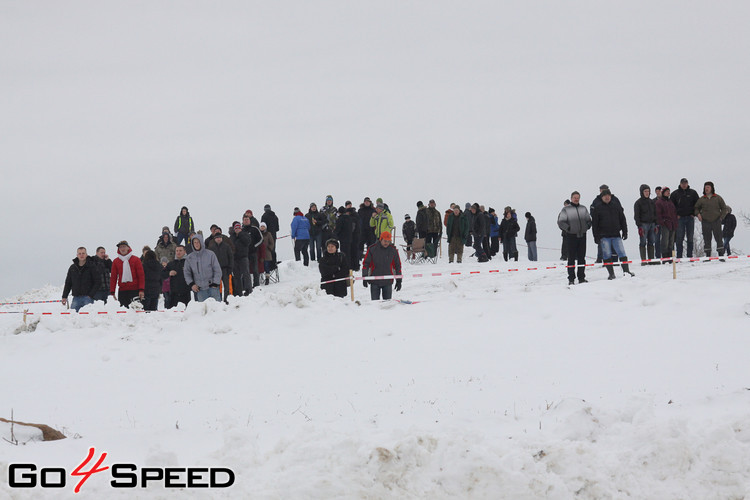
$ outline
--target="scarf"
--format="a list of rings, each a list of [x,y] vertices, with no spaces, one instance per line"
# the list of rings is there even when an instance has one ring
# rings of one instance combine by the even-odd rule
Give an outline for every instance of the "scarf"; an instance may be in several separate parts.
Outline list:
[[[133,281],[132,273],[130,265],[129,260],[132,256],[132,250],[126,255],[122,255],[118,254],[118,258],[122,261],[122,270],[121,283],[128,283]]]

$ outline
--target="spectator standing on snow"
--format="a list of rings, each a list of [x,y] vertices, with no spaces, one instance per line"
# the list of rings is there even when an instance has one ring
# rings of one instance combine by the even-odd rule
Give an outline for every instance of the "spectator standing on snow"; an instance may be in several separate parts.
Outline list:
[[[321,211],[325,218],[325,225],[321,228],[323,241],[326,241],[334,236],[337,218],[337,209],[334,204],[332,195],[327,195],[324,205]]]
[[[398,251],[391,243],[391,234],[387,231],[383,231],[380,236],[380,241],[369,247],[362,266],[363,273],[363,277],[374,276],[401,276],[401,263]],[[371,300],[380,300],[381,296],[383,300],[390,300],[392,297],[393,285],[393,279],[389,278],[383,279],[363,280],[363,286],[370,286]],[[400,292],[402,284],[402,278],[398,277],[395,282],[395,290]]]
[[[488,257],[483,248],[483,241],[485,237],[486,225],[486,219],[480,211],[480,207],[478,203],[474,203],[470,208],[472,225],[474,226],[469,228],[473,236],[473,246],[478,262],[488,262]]]
[[[411,252],[411,246],[415,237],[416,233],[416,225],[414,221],[412,221],[410,215],[406,213],[405,217],[405,221],[402,226],[402,234],[404,239],[406,243],[406,248],[407,258],[410,258]]]
[[[701,222],[704,242],[704,248],[706,257],[711,256],[711,242],[712,234],[716,242],[717,252],[720,257],[724,255],[724,249],[721,223],[727,214],[727,207],[722,197],[715,193],[714,183],[710,181],[704,182],[704,194],[696,203],[694,209],[694,213]]]
[[[195,294],[195,300],[199,303],[211,298],[219,302],[222,300],[219,290],[219,286],[222,276],[222,270],[215,253],[203,247],[203,235],[197,234],[193,239],[192,243],[193,247],[193,252],[187,256],[184,271],[185,280],[190,288]]]
[[[357,212],[359,219],[361,236],[359,242],[360,252],[362,248],[366,249],[377,241],[373,229],[368,225],[373,213],[375,213],[375,209],[369,197],[365,197]]]
[[[142,264],[139,258],[133,256],[132,250],[127,241],[123,240],[117,244],[117,256],[112,265],[110,279],[110,295],[114,296],[116,288],[119,288],[118,295],[118,299],[122,307],[128,307],[134,298],[138,297],[143,300],[145,293],[145,278]]]
[[[91,258],[96,265],[100,275],[100,286],[94,296],[94,301],[103,301],[106,303],[109,296],[109,287],[112,262],[109,258],[104,247],[101,246],[96,249],[96,255],[91,257]]]
[[[266,204],[264,207],[264,213],[261,218],[261,223],[265,222],[266,224],[267,232],[273,236],[274,240],[277,238],[277,234],[279,230],[279,222],[278,217],[272,209],[270,205]]]
[[[571,195],[570,204],[562,209],[558,217],[558,227],[565,233],[566,244],[568,255],[568,277],[569,285],[573,285],[577,274],[579,283],[586,283],[585,274],[586,242],[586,233],[591,228],[592,222],[591,216],[585,207],[580,205],[580,192],[574,191]]]
[[[173,239],[168,227],[162,227],[162,233],[154,248],[154,251],[158,260],[160,261],[162,257],[166,257],[169,261],[174,260],[176,244]]]
[[[658,213],[657,215],[654,250],[655,254],[655,259],[660,260],[662,256],[661,251],[661,229],[658,220]],[[654,205],[662,196],[662,187],[657,185],[654,189],[655,196],[654,201]]]
[[[157,311],[159,296],[162,290],[162,272],[163,268],[156,256],[155,251],[149,250],[144,253],[143,261],[143,265],[145,284],[143,304],[144,311]]]
[[[567,244],[566,233],[563,229],[561,232],[562,239],[561,248],[561,254],[560,261],[568,261],[568,253]],[[570,200],[565,199],[563,206],[564,208],[570,205]]]
[[[537,240],[537,230],[535,218],[531,214],[530,212],[526,212],[525,216],[527,223],[526,225],[524,238],[527,244],[528,256],[529,261],[538,261],[536,242]]]
[[[722,221],[723,229],[722,233],[723,237],[724,248],[727,256],[731,255],[731,251],[730,242],[734,235],[737,223],[736,218],[732,211],[731,207],[727,206],[726,207],[727,214]]]
[[[168,278],[170,285],[170,299],[168,304],[164,303],[166,308],[170,308],[175,306],[179,303],[183,303],[187,306],[191,299],[190,292],[190,288],[185,280],[184,269],[186,261],[186,253],[184,245],[177,245],[175,252],[175,259],[167,264],[162,273],[163,278]]]
[[[322,229],[325,224],[325,216],[320,212],[319,212],[315,203],[310,203],[308,212],[305,216],[308,220],[310,224],[310,245],[309,252],[311,260],[315,260],[323,255],[323,250]]]
[[[436,249],[440,243],[440,236],[442,232],[442,224],[440,212],[436,209],[436,203],[434,199],[430,199],[426,210],[427,214],[427,238],[425,243],[434,245]]]
[[[670,199],[674,204],[676,208],[678,219],[678,225],[676,233],[676,238],[677,258],[682,258],[684,241],[687,236],[687,258],[693,258],[694,236],[694,229],[695,225],[694,218],[694,208],[699,198],[697,192],[690,187],[687,178],[682,178],[679,186],[671,195]]]
[[[595,242],[602,246],[602,258],[609,275],[608,280],[615,279],[614,263],[616,259],[613,255],[619,256],[623,272],[633,276],[629,269],[629,265],[625,263],[627,259],[623,243],[628,234],[626,218],[622,209],[612,202],[612,196],[608,189],[604,189],[601,194],[602,203],[597,208],[592,217],[592,226]]]
[[[503,248],[503,257],[505,261],[512,259],[518,262],[518,252],[516,242],[517,235],[520,230],[520,227],[517,221],[513,216],[513,211],[506,211],[503,219],[500,224],[499,231]]]
[[[656,201],[657,223],[660,227],[661,241],[661,256],[671,260],[676,237],[676,232],[678,225],[678,218],[675,205],[670,200],[670,189],[664,186],[661,191],[662,195]]]
[[[162,287],[161,292],[164,299],[164,305],[165,309],[170,307],[171,301],[171,282],[167,274],[165,273],[166,267],[170,261],[165,257],[160,258],[161,269]]]
[[[270,271],[274,268],[275,262],[275,245],[276,241],[272,235],[267,231],[267,227],[265,223],[261,222],[260,228],[264,239],[264,253],[263,257],[264,275],[264,284],[268,286],[270,279]]]
[[[237,221],[233,223],[230,239],[234,248],[233,291],[234,295],[238,296],[243,295],[248,295],[252,292],[253,286],[253,281],[250,269],[249,249],[252,245],[252,236],[246,231],[244,231],[241,223]]]
[[[228,238],[225,238],[221,232],[215,234],[211,243],[207,245],[207,249],[215,253],[221,269],[222,273],[221,281],[223,285],[223,299],[226,301],[230,291],[230,281],[234,267],[234,257],[232,248]]]
[[[639,199],[634,204],[634,218],[640,239],[639,244],[639,248],[641,260],[641,265],[646,265],[646,258],[653,264],[653,260],[655,256],[656,229],[656,208],[655,201],[650,198],[650,187],[646,184],[642,184],[639,189],[640,195]]]
[[[385,211],[385,205],[379,202],[376,206],[376,211],[370,218],[369,225],[373,230],[376,237],[380,240],[380,235],[384,232],[388,232],[390,234],[395,226],[392,215],[389,212]]]
[[[360,220],[357,211],[354,207],[351,206],[347,208],[347,212],[349,215],[352,222],[352,236],[348,254],[350,269],[356,271],[360,271],[360,262],[362,257],[361,250],[361,241],[363,229],[360,224]]]
[[[259,254],[259,246],[262,244],[263,238],[259,228],[259,224],[256,219],[252,216],[252,211],[248,210],[243,216],[242,225],[242,230],[247,233],[251,239],[251,243],[248,248],[248,256],[250,273],[252,274],[252,287],[257,287],[259,284]]]
[[[354,226],[352,218],[345,207],[341,206],[338,210],[338,216],[336,226],[334,233],[335,238],[339,241],[340,248],[342,249],[342,254],[345,249],[347,254],[351,255],[352,240],[354,231]]]
[[[318,263],[321,276],[321,282],[339,279],[341,280],[330,283],[322,283],[321,287],[329,295],[333,295],[337,297],[346,297],[347,293],[348,280],[344,280],[341,278],[348,278],[349,272],[348,257],[343,253],[339,251],[339,242],[335,239],[329,239],[326,243],[326,253],[320,258]]]
[[[73,259],[73,263],[68,269],[62,294],[62,304],[67,306],[67,297],[72,292],[73,298],[71,302],[71,306],[77,313],[83,306],[94,303],[94,298],[101,285],[101,273],[94,261],[88,257],[86,247],[79,247],[76,253],[77,257]]]
[[[488,213],[490,226],[489,233],[490,242],[489,249],[489,256],[494,257],[499,252],[500,238],[500,225],[498,217],[494,208],[490,207]]]
[[[421,238],[426,240],[428,231],[428,221],[427,208],[420,199],[416,204],[417,208],[416,219],[416,227],[417,237]]]
[[[294,253],[296,261],[300,261],[300,255],[303,257],[303,266],[308,266],[309,264],[308,248],[310,240],[310,229],[309,222],[304,216],[297,206],[293,211],[294,217],[291,224],[291,236],[294,242]]]
[[[455,257],[457,264],[462,262],[463,249],[465,242],[469,236],[469,222],[465,215],[461,212],[460,208],[457,204],[453,204],[453,209],[447,220],[446,232],[449,243],[448,247],[449,263],[453,263]]]
[[[602,203],[602,192],[609,189],[608,185],[602,184],[599,189],[600,189],[600,194],[595,198],[590,207],[590,215],[592,218],[595,211]],[[618,198],[614,195],[610,194],[611,198],[611,202],[615,206],[619,206],[621,210],[623,210],[622,205]],[[601,245],[597,245],[597,256],[596,263],[602,263],[602,249]]]
[[[181,209],[180,213],[176,219],[174,226],[174,232],[176,236],[176,243],[179,244],[187,241],[190,234],[195,231],[194,227],[194,223],[187,207],[184,205]]]

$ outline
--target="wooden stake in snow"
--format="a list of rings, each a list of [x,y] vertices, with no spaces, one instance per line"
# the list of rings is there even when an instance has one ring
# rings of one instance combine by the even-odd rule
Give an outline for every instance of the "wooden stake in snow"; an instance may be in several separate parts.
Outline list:
[[[676,253],[674,249],[672,252],[673,276],[673,279],[677,280],[676,279],[677,274],[676,271],[676,261],[675,257]]]
[[[352,301],[354,301],[354,287],[355,281],[353,277],[353,270],[350,269],[349,275],[350,279],[349,281],[350,285],[351,302]]]

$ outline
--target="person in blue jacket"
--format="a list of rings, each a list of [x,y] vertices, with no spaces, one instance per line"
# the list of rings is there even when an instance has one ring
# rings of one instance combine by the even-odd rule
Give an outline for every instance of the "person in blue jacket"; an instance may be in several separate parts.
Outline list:
[[[308,248],[310,240],[310,223],[298,207],[294,207],[294,217],[291,224],[291,236],[294,242],[294,253],[296,262],[300,260],[300,254],[302,254],[304,267],[309,265],[309,259]]]

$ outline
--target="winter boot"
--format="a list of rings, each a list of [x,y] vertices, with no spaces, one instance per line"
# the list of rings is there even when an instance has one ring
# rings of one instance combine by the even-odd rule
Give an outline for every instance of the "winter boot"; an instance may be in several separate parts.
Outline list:
[[[503,253],[503,258],[505,259],[503,260],[507,262],[508,260],[508,253],[504,252]]]
[[[265,273],[264,276],[264,283],[265,285],[269,285],[270,275],[269,273]]]
[[[518,252],[514,252],[512,255],[512,256],[515,261],[519,261],[518,260],[519,253]]]
[[[616,278],[615,276],[614,265],[613,266],[614,260],[615,259],[612,258],[604,260],[604,264],[607,270],[608,274],[608,280],[612,280]]]
[[[621,265],[623,271],[623,275],[628,274],[631,276],[635,276],[635,274],[630,271],[629,268],[629,264],[625,263],[623,263],[627,261],[627,257],[620,257]]]
[[[647,265],[647,262],[645,262],[646,258],[646,247],[639,247],[640,254],[641,260],[641,265],[643,266]]]
[[[721,262],[725,262],[726,260],[724,257],[724,248],[722,247],[717,248],[718,257]]]
[[[660,263],[654,261],[655,250],[653,245],[648,245],[647,247],[648,259],[652,261],[650,263],[651,265],[658,264]]]

